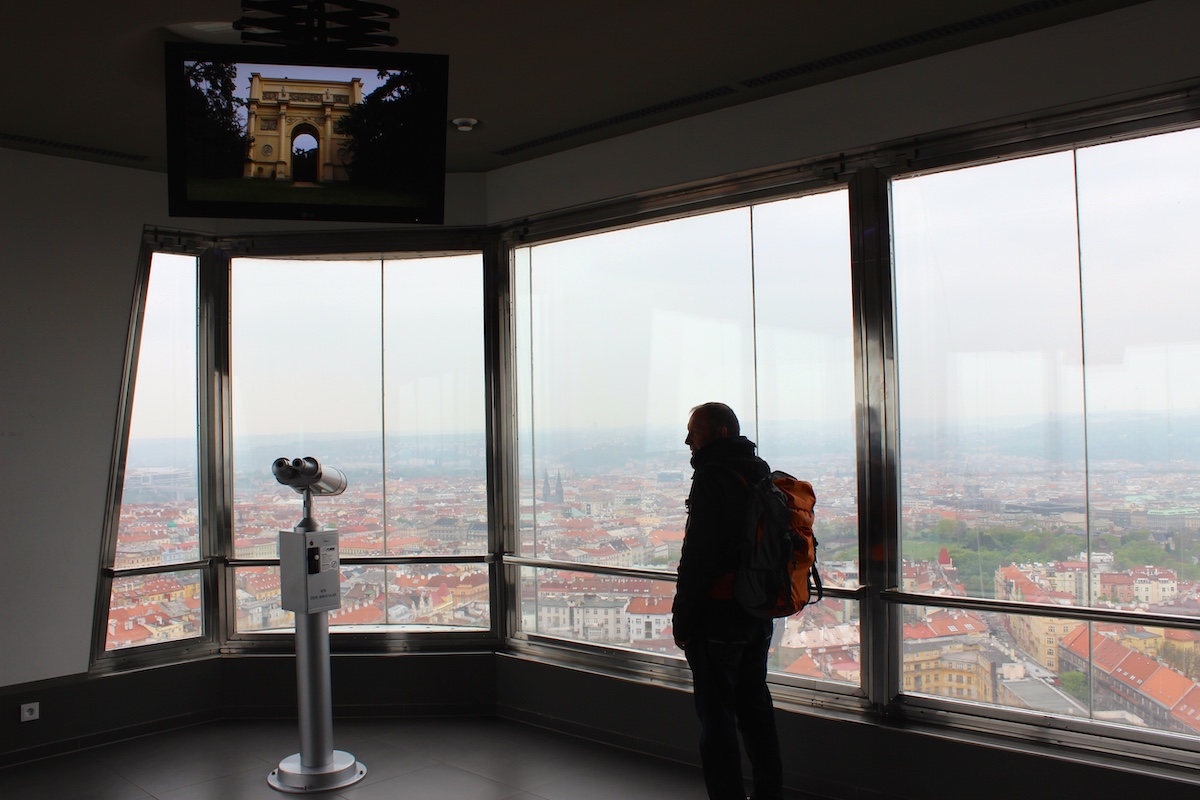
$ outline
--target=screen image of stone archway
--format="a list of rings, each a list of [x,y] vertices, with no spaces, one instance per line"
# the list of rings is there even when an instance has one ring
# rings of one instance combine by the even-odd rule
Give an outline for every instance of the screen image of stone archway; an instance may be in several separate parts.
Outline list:
[[[244,177],[314,183],[350,180],[348,172],[350,137],[339,132],[341,120],[348,115],[352,106],[363,102],[362,80],[332,81],[309,79],[267,78],[253,72],[247,102],[247,132],[249,144]]]

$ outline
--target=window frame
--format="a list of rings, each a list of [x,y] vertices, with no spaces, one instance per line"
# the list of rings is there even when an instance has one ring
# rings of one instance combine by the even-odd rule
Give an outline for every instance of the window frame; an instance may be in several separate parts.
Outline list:
[[[293,653],[292,632],[237,632],[236,627],[236,568],[247,566],[278,566],[279,559],[238,558],[234,555],[232,534],[233,496],[231,408],[230,345],[230,285],[232,260],[242,256],[286,258],[360,258],[383,261],[392,256],[473,254],[494,250],[495,235],[474,228],[431,231],[332,231],[320,233],[211,236],[149,227],[143,233],[136,278],[106,502],[90,671],[100,674],[228,653]],[[197,345],[198,481],[200,485],[200,557],[195,562],[118,570],[114,564],[137,369],[152,257],[157,252],[194,256],[197,260]],[[114,577],[174,572],[194,568],[202,573],[204,633],[200,637],[106,651],[107,619]],[[341,560],[347,565],[366,564],[395,565],[441,563],[481,564],[488,568],[491,605],[488,630],[387,631],[338,631],[331,638],[331,651],[357,653],[497,649],[501,641],[503,607],[498,607],[499,531],[492,450],[496,415],[489,403],[487,407],[489,540],[485,553],[466,556],[349,557]],[[483,264],[484,318],[483,364],[485,388],[496,378],[496,336],[488,321],[496,287]]]
[[[139,251],[125,354],[125,364],[116,419],[100,551],[100,567],[95,605],[90,672],[105,673],[149,663],[161,663],[182,658],[210,656],[219,650],[219,633],[213,624],[219,593],[216,589],[211,546],[204,525],[204,467],[203,408],[197,408],[199,454],[197,481],[200,486],[198,502],[201,521],[198,559],[187,563],[128,569],[115,569],[115,559],[138,362],[153,257],[156,252],[197,257],[197,299],[199,295],[200,272],[199,253],[205,237],[183,232],[160,232],[148,230],[143,233]],[[107,623],[113,582],[116,577],[170,573],[182,570],[200,570],[203,596],[203,633],[195,638],[157,643],[126,649],[107,651]],[[202,357],[197,350],[197,368]],[[200,328],[198,316],[197,333],[199,343]]]
[[[515,263],[517,249],[715,213],[849,189],[851,248],[851,264],[856,260],[855,239],[853,173],[846,173],[840,161],[816,160],[808,164],[688,189],[605,204],[591,209],[527,220],[521,228],[509,232],[511,261]],[[506,637],[509,651],[572,665],[585,665],[614,675],[639,677],[650,682],[676,686],[689,686],[690,671],[682,656],[662,655],[609,645],[599,645],[522,630],[515,617]],[[770,672],[769,679],[778,703],[798,708],[819,707],[862,712],[870,708],[865,677],[860,686]],[[519,555],[516,522],[514,518],[514,537],[504,559],[511,604],[516,604],[520,568],[538,568],[674,582],[676,573],[664,569],[608,567]],[[824,586],[825,599],[859,603],[859,623],[866,638],[868,589],[862,580],[856,589]],[[859,449],[859,553],[864,553],[861,519],[864,511],[861,481],[863,456]],[[856,308],[852,336],[856,357],[861,347],[862,333]],[[857,397],[861,397],[859,365],[855,364]],[[516,291],[516,275],[512,269],[512,292]],[[511,323],[515,345],[515,312]],[[861,413],[855,425],[861,430]],[[594,226],[585,220],[595,218]],[[864,661],[863,674],[868,674]]]
[[[892,178],[944,171],[1193,128],[1200,124],[1200,96],[1188,89],[1050,114],[1025,115],[938,134],[879,145],[777,169],[527,220],[510,234],[515,245],[531,245],[796,196],[842,181],[849,187],[855,329],[861,584],[854,593],[826,590],[828,597],[848,596],[861,602],[863,697],[836,699],[828,684],[771,677],[777,704],[787,709],[850,708],[892,721],[1022,740],[1052,729],[1057,739],[1077,753],[1140,759],[1191,768],[1200,740],[1151,729],[1128,728],[1096,720],[1058,720],[1039,712],[903,693],[901,609],[907,601],[953,608],[1005,611],[1055,618],[1107,621],[1118,619],[1200,631],[1200,621],[1179,617],[1041,606],[1012,602],[933,597],[901,591],[899,422],[897,378],[889,186]],[[509,635],[509,649],[624,675],[631,672],[658,683],[665,658],[623,650],[613,652],[544,635]],[[508,555],[509,565],[562,567],[579,571],[585,565],[552,563]],[[644,665],[639,671],[629,664],[636,660]]]
[[[880,169],[881,190],[886,196],[891,180],[959,170],[986,164],[1078,150],[1087,147],[1200,128],[1200,98],[1185,90],[1125,103],[998,125],[976,131],[951,133],[931,140],[926,147],[901,152],[902,158]],[[902,683],[892,683],[881,713],[890,718],[996,736],[1028,739],[1031,732],[1054,731],[1055,741],[1072,750],[1124,760],[1143,760],[1192,770],[1200,750],[1200,737],[1112,723],[1092,718],[1055,717],[1045,712],[991,704],[974,706],[947,697],[906,695]],[[879,592],[879,599],[894,610],[899,625],[900,610],[907,604],[957,610],[969,610],[1079,622],[1118,623],[1200,631],[1200,618],[1089,607],[1085,605],[1061,606],[985,598],[919,594],[901,589],[897,556],[895,579]],[[902,532],[900,522],[900,473],[899,413],[893,402],[890,406],[893,422],[885,456],[893,467],[895,500],[889,504],[894,527],[885,544],[899,551]],[[894,334],[895,293],[891,294],[886,332]],[[890,215],[878,227],[891,234],[890,197],[882,200]],[[894,348],[890,356],[892,386],[898,385]],[[901,628],[897,627],[895,646],[903,648]]]
[[[862,148],[779,167],[627,197],[486,228],[385,231],[333,231],[217,237],[148,228],[139,260],[105,517],[92,666],[98,672],[219,653],[282,650],[287,637],[230,636],[232,613],[227,600],[232,584],[229,531],[230,477],[224,469],[231,447],[223,420],[228,404],[228,328],[213,311],[222,303],[222,284],[201,264],[200,325],[211,342],[201,341],[201,472],[209,488],[201,543],[206,593],[206,634],[200,641],[146,646],[137,653],[103,652],[116,528],[136,362],[151,248],[199,255],[217,250],[254,256],[400,252],[483,251],[485,368],[489,497],[492,630],[483,637],[448,637],[437,634],[338,634],[334,650],[378,652],[474,647],[555,662],[663,685],[687,686],[686,666],[676,660],[534,635],[519,635],[518,570],[548,563],[515,556],[517,493],[515,337],[513,326],[515,248],[800,195],[843,184],[849,187],[859,509],[860,586],[854,590],[827,590],[827,594],[860,602],[863,696],[840,695],[813,681],[775,682],[776,700],[782,708],[851,710],[872,719],[983,741],[1021,742],[1050,735],[1067,757],[1115,759],[1147,769],[1152,761],[1194,776],[1200,740],[1155,730],[1126,728],[1095,720],[1061,720],[1042,713],[904,693],[901,608],[906,603],[1090,621],[1127,621],[1200,631],[1200,619],[967,598],[930,597],[900,590],[900,477],[894,299],[890,233],[889,181],[896,178],[1170,132],[1200,125],[1200,85],[1047,113],[1032,114]],[[652,571],[655,581],[672,578]]]

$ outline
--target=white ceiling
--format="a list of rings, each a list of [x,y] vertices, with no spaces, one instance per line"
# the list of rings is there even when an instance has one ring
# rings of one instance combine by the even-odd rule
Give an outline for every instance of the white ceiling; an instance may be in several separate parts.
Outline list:
[[[449,117],[475,117],[481,122],[473,132],[460,133],[447,123],[447,169],[452,172],[485,171],[698,113],[1130,5],[1138,0],[664,0],[383,0],[401,13],[389,26],[398,50],[447,54],[450,59]],[[0,145],[157,170],[165,169],[162,43],[180,38],[167,27],[186,23],[231,22],[243,16],[240,0],[62,0],[47,7],[28,2],[5,8],[0,54]]]

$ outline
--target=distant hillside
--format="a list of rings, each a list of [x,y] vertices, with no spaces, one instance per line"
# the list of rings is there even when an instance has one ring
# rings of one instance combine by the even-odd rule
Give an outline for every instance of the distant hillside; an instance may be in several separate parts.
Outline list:
[[[1153,466],[1182,461],[1200,466],[1200,415],[1136,414],[1105,414],[1089,417],[1086,426],[1086,451],[1083,419],[1081,415],[1063,416],[1035,422],[1015,420],[994,423],[988,428],[942,421],[936,424],[906,421],[903,432],[905,456],[922,459],[955,455],[963,456],[990,453],[995,455],[1072,463],[1086,458],[1093,464],[1108,461],[1127,461]]]

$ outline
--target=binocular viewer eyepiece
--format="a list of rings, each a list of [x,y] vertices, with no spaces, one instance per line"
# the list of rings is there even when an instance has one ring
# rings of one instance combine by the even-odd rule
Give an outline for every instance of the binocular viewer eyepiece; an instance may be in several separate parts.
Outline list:
[[[272,472],[279,483],[290,487],[294,490],[301,493],[307,490],[313,495],[329,496],[341,494],[347,487],[347,477],[338,469],[326,466],[322,467],[315,458],[309,457],[290,459],[280,457],[272,464]]]

